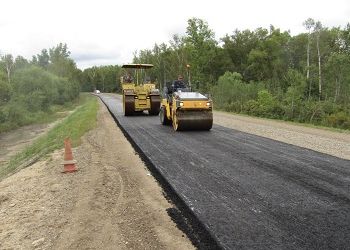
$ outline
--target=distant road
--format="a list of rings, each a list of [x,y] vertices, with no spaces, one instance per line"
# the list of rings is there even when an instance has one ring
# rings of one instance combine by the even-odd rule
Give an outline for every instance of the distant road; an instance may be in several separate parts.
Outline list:
[[[144,116],[123,117],[121,98],[101,94],[101,97],[120,124],[143,152],[220,244],[224,249],[349,249],[350,243],[350,161],[280,142],[215,125],[210,132],[174,132],[172,127],[161,125],[158,117]]]

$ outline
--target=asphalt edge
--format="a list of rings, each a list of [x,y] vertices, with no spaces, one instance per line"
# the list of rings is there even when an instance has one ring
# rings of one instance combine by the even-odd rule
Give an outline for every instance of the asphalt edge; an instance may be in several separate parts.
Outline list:
[[[204,223],[200,221],[200,220],[186,204],[185,202],[178,194],[174,189],[167,181],[165,177],[161,174],[152,162],[144,153],[141,149],[119,122],[115,115],[111,111],[101,96],[97,95],[109,112],[119,128],[127,139],[146,166],[162,188],[163,189],[165,198],[172,203],[176,207],[178,211],[171,209],[167,211],[168,214],[180,230],[185,233],[192,243],[197,249],[224,249],[220,245],[216,238],[212,235]]]

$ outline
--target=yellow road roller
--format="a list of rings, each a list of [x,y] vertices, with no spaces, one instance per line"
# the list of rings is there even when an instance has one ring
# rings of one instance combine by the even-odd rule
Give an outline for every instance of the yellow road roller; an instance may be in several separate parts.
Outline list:
[[[213,104],[211,99],[197,92],[193,92],[182,80],[176,80],[171,83],[167,83],[167,85],[164,89],[160,110],[160,120],[162,125],[172,124],[175,131],[194,130],[211,130],[213,123],[213,114],[212,112]]]
[[[156,87],[156,84],[150,80],[146,73],[146,70],[151,68],[154,66],[151,64],[125,64],[121,67],[125,70],[125,74],[121,78],[122,89],[123,97],[123,110],[125,116],[129,116],[138,113],[140,113],[146,110],[149,115],[158,115],[160,110],[160,95],[159,91]]]

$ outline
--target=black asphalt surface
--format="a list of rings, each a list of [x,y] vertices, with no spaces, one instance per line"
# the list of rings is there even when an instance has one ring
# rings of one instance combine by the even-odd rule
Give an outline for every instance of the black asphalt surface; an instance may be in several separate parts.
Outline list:
[[[159,117],[143,116],[124,117],[122,113],[122,105],[119,98],[105,95],[100,95],[119,123],[197,217],[207,228],[221,246],[226,249],[350,249],[350,161],[291,145],[215,125],[211,131],[198,131],[174,132],[171,126],[160,125]]]

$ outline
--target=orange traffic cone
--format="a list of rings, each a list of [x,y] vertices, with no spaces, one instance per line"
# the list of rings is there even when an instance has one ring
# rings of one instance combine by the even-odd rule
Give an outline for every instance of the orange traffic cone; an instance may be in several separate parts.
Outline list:
[[[73,156],[71,147],[71,143],[70,138],[66,138],[64,141],[65,147],[64,163],[64,169],[63,173],[69,173],[77,171],[75,164],[76,162],[77,161],[73,160]]]

